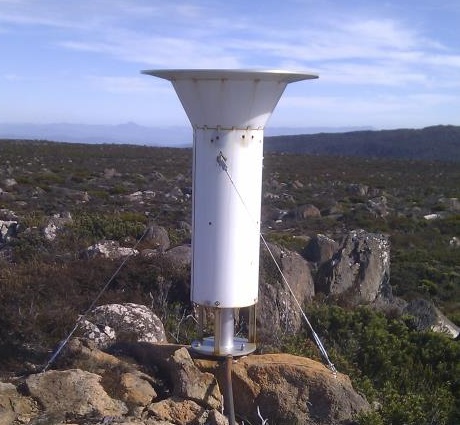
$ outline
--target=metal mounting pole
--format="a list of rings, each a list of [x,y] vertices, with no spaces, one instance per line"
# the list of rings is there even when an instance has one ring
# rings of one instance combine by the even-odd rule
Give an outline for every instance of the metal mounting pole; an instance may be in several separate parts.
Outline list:
[[[235,420],[234,401],[233,397],[232,376],[232,371],[233,355],[226,355],[225,365],[226,399],[226,403],[225,403],[229,421],[229,425],[235,425]]]

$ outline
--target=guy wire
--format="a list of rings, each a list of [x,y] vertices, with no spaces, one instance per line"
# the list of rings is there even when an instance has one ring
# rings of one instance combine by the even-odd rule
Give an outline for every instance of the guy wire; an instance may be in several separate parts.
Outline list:
[[[275,257],[266,240],[259,229],[259,235],[265,247],[269,253],[275,265],[291,295],[304,320],[308,326],[312,334],[314,340],[324,359],[327,363],[330,370],[336,375],[337,371],[334,365],[329,358],[328,354],[318,335],[315,331],[311,323],[294,293],[278,262]],[[224,155],[223,155],[221,151],[217,157],[217,162],[222,169],[226,174],[232,186],[249,216],[250,220],[257,225],[257,221],[252,217],[251,213],[230,174],[228,168]]]
[[[80,324],[94,307],[100,298],[124,266],[133,255],[134,251],[139,244],[145,236],[149,229],[147,225],[146,228],[140,238],[136,242],[132,249],[131,254],[127,255],[97,295],[91,304],[83,314],[79,316],[73,328],[66,337],[59,345],[41,372],[46,372],[69,341],[78,328]]]

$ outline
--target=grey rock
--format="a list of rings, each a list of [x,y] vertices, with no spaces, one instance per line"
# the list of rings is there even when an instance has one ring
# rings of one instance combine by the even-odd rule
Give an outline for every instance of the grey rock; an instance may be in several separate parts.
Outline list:
[[[91,246],[86,249],[81,255],[88,258],[104,257],[110,259],[117,259],[128,256],[132,255],[136,255],[140,252],[134,249],[126,247],[121,247],[117,241],[107,240],[102,240]]]
[[[279,223],[290,213],[288,212],[290,211],[277,208],[271,205],[263,205],[262,208],[262,222],[266,223],[269,222]]]
[[[163,227],[155,224],[151,224],[147,229],[146,233],[144,237],[144,241],[148,244],[149,248],[156,249],[162,252],[170,248],[170,241],[168,231]]]
[[[3,180],[3,185],[9,189],[10,189],[18,184],[17,181],[13,178],[7,178]]]
[[[451,238],[449,242],[449,246],[453,248],[459,248],[460,246],[460,238],[455,236]]]
[[[363,230],[352,230],[346,237],[341,247],[334,255],[331,260],[323,264],[318,273],[315,285],[316,291],[332,296],[338,296],[344,294],[346,301],[352,305],[357,304],[369,304],[377,301],[381,298],[391,300],[392,296],[391,287],[389,283],[390,269],[390,243],[387,235],[370,233]]]
[[[164,252],[163,256],[166,260],[170,262],[177,268],[185,268],[190,267],[191,263],[192,254],[192,250],[190,245],[181,245],[170,249]]]
[[[435,307],[433,303],[424,299],[418,298],[409,302],[403,311],[403,313],[407,314],[413,317],[412,321],[418,331],[424,331],[430,330],[436,332],[443,333],[454,339],[458,337],[460,333],[460,328],[443,315],[439,309]]]
[[[299,206],[293,211],[291,213],[295,218],[299,219],[303,219],[316,218],[321,217],[321,213],[319,209],[315,206],[311,204],[305,204],[307,205],[303,205]]]
[[[0,220],[0,243],[7,243],[16,238],[18,234],[18,231],[19,225],[18,221],[8,220]]]
[[[335,241],[327,236],[322,234],[317,234],[316,236],[310,239],[310,240],[304,249],[303,252],[304,257],[309,261],[321,264],[325,262],[330,260],[339,247],[339,244]]]
[[[80,324],[84,337],[95,342],[98,348],[105,348],[114,343],[125,341],[135,342],[139,341],[150,342],[166,342],[166,337],[164,327],[159,318],[146,306],[130,303],[124,304],[111,304],[99,306],[92,310]]]
[[[451,212],[460,212],[460,200],[457,198],[440,198],[438,202],[448,211]]]
[[[354,183],[347,186],[347,192],[352,195],[362,196],[366,196],[367,195],[369,190],[369,186],[362,184],[358,183]]]
[[[259,286],[259,303],[261,307],[258,311],[258,328],[259,336],[263,339],[269,338],[278,331],[283,333],[299,331],[302,321],[301,314],[294,299],[276,267],[269,253],[264,250],[262,254],[262,263],[263,271]],[[315,293],[312,275],[308,262],[296,253],[269,243],[270,249],[295,296],[301,305],[311,300]]]
[[[64,213],[56,214],[52,216],[48,222],[47,226],[43,230],[45,238],[50,241],[55,239],[59,231],[63,229],[65,225],[72,224],[73,220],[69,211]]]
[[[103,175],[105,179],[111,179],[115,177],[119,177],[122,175],[118,172],[117,172],[115,168],[105,168],[104,171]]]
[[[166,179],[163,174],[157,171],[153,171],[150,175],[152,179],[162,181],[166,180]]]
[[[185,348],[179,348],[169,359],[170,369],[169,373],[172,379],[173,387],[173,395],[180,398],[189,399],[209,409],[221,409],[221,395],[217,381],[212,374],[200,371],[195,365],[187,349]]]
[[[8,209],[2,208],[0,210],[0,217],[2,220],[13,221],[17,221],[19,220],[19,216],[13,211]],[[2,192],[2,191],[0,188],[0,196]]]
[[[388,207],[387,199],[385,196],[382,196],[371,199],[368,200],[366,205],[370,212],[371,212],[377,217],[385,217],[389,214]]]

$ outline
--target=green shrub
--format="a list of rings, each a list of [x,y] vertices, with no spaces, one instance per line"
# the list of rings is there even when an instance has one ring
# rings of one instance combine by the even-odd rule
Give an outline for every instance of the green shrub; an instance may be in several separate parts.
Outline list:
[[[364,393],[370,401],[378,401],[382,407],[379,412],[362,416],[359,423],[366,424],[375,419],[379,423],[386,425],[416,425],[425,424],[454,425],[460,422],[460,410],[456,402],[460,396],[460,348],[456,342],[443,335],[429,332],[419,332],[410,328],[404,318],[397,319],[388,317],[364,307],[351,311],[335,306],[320,305],[309,309],[310,320],[317,333],[322,337],[338,370],[351,376],[356,387]],[[284,347],[298,354],[306,354],[304,339],[306,334],[295,336],[289,344],[285,343]]]

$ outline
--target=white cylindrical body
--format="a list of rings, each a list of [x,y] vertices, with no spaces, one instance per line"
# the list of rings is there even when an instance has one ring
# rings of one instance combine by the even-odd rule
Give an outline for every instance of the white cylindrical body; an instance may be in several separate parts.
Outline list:
[[[263,146],[263,130],[266,123],[288,83],[316,78],[317,75],[279,71],[225,70],[154,70],[142,72],[171,81],[194,129],[192,271],[191,300],[199,305],[221,308],[235,308],[255,305],[258,297],[259,247]]]
[[[263,130],[240,130],[194,129],[193,190],[192,288],[191,295],[192,301],[202,305],[224,308],[243,307],[256,304],[258,295],[259,251],[263,146]]]

